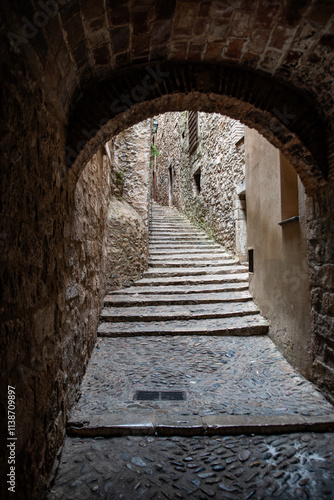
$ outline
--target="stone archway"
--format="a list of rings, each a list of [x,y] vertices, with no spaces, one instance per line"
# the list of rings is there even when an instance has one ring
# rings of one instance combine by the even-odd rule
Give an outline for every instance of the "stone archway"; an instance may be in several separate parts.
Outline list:
[[[333,141],[333,39],[332,28],[334,8],[332,3],[324,0],[252,2],[252,9],[248,0],[204,1],[149,0],[143,4],[130,1],[113,2],[68,0],[15,3],[6,0],[1,3],[1,105],[2,193],[0,238],[2,259],[1,268],[3,357],[1,361],[4,374],[27,398],[18,402],[17,419],[24,415],[18,458],[27,495],[40,499],[63,435],[66,409],[74,399],[94,342],[94,333],[85,322],[88,312],[84,286],[73,281],[81,249],[68,224],[73,208],[73,188],[78,174],[99,144],[119,131],[145,118],[164,111],[189,109],[220,112],[239,119],[255,128],[286,155],[299,173],[312,196],[308,208],[308,231],[314,341],[314,379],[328,396],[333,395],[334,268]],[[155,71],[158,64],[170,76],[151,89],[143,86],[147,65]],[[122,102],[122,94],[132,96],[131,105]],[[98,314],[97,310],[90,317],[91,325],[97,324]],[[144,81],[150,88],[155,83],[151,76]],[[66,146],[70,169],[66,171]],[[90,281],[97,290],[98,284],[93,276]],[[151,93],[145,96],[141,90],[138,86]],[[120,103],[127,109],[116,109]]]
[[[163,112],[189,110],[212,112],[218,112],[239,120],[252,128],[256,129],[286,156],[295,168],[309,191],[324,184],[328,172],[326,152],[326,139],[321,119],[309,98],[299,93],[295,88],[283,86],[267,78],[248,72],[222,66],[197,64],[187,65],[165,63],[136,68],[115,76],[112,82],[103,82],[81,98],[74,108],[70,119],[66,150],[66,161],[68,168],[73,167],[78,172],[100,145],[124,128],[140,120]]]

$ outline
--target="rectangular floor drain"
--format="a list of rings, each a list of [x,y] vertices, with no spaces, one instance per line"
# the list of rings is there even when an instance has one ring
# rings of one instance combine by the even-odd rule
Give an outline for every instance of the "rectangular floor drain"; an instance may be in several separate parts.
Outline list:
[[[155,400],[170,401],[182,401],[186,400],[186,393],[182,391],[136,391],[134,398],[134,400],[149,401]]]

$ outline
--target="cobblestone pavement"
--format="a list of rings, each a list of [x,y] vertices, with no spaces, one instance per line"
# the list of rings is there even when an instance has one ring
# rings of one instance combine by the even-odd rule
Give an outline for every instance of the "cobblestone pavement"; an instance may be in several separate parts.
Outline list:
[[[333,430],[334,410],[317,389],[293,369],[266,335],[269,323],[261,316],[248,291],[248,275],[223,248],[208,241],[198,242],[202,237],[174,211],[156,207],[156,218],[150,249],[150,267],[143,279],[122,290],[111,292],[106,298],[98,332],[99,337],[81,387],[82,394],[68,421],[68,431],[55,483],[47,500],[83,500],[97,498],[110,500],[209,499],[307,499],[311,500],[334,499],[334,434],[328,432],[316,433],[295,431]],[[186,400],[135,400],[136,391],[163,391],[165,396],[174,390],[186,394]],[[295,433],[274,435],[289,431]]]
[[[312,384],[297,373],[285,359],[267,336],[249,337],[163,336],[165,337],[99,338],[82,384],[82,396],[73,414],[73,420],[80,420],[83,416],[98,415],[107,412],[132,412],[136,414],[138,410],[162,412],[167,415],[177,412],[186,415],[226,414],[235,415],[309,415],[316,416],[333,414],[333,407]],[[187,395],[186,401],[133,401],[136,390],[160,391],[185,391]]]
[[[298,499],[320,500],[334,498],[334,434],[297,433],[288,435],[247,437],[241,436],[181,438],[136,437],[132,436],[109,439],[91,439],[67,438],[61,458],[61,463],[57,478],[47,500],[85,500],[97,498],[111,500],[141,500],[192,499],[206,500],[213,498],[228,500],[237,499],[267,499],[276,498],[281,500]]]

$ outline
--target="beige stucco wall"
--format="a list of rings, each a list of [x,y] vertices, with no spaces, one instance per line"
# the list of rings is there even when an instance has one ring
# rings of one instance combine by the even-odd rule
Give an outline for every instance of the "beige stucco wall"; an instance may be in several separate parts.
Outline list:
[[[246,179],[247,239],[248,249],[254,249],[254,273],[250,273],[250,290],[263,315],[270,320],[270,335],[286,356],[306,376],[311,376],[311,321],[310,288],[307,261],[307,255],[305,209],[305,196],[302,184],[298,179],[298,201],[300,221],[282,227],[278,225],[284,215],[290,185],[286,180],[293,177],[292,168],[283,155],[255,131],[246,127],[245,138],[246,163],[245,167]],[[281,189],[281,182],[286,185]]]

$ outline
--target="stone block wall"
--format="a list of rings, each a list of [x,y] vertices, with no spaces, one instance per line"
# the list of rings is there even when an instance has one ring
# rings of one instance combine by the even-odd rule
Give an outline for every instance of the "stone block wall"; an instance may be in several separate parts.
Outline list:
[[[2,153],[0,220],[0,282],[1,304],[0,314],[1,342],[1,421],[7,422],[7,384],[16,388],[16,498],[42,499],[63,440],[67,413],[78,395],[79,385],[95,340],[98,321],[105,289],[105,231],[110,195],[114,186],[111,161],[102,149],[88,162],[79,179],[66,166],[66,141],[63,118],[50,105],[44,93],[19,63],[12,60],[15,70],[10,68],[3,53],[2,92],[2,107],[0,144]],[[7,456],[1,453],[1,470],[8,471]],[[0,498],[7,498],[7,484],[2,481]]]
[[[230,251],[236,254],[236,221],[234,215],[234,202],[237,187],[244,179],[244,146],[242,138],[237,139],[233,133],[236,121],[224,116],[217,114],[198,113],[198,146],[190,153],[187,142],[184,143],[185,161],[182,169],[183,183],[185,187],[185,211],[190,218],[199,223],[220,243]],[[196,193],[194,175],[200,171],[200,193]]]
[[[7,189],[11,200],[21,209],[21,216],[12,207],[13,222],[6,229],[7,238],[1,241],[3,245],[12,238],[18,225],[18,238],[22,240],[21,250],[13,246],[7,251],[2,270],[2,290],[6,307],[3,311],[1,329],[5,358],[0,361],[4,382],[16,388],[16,431],[17,441],[16,456],[17,498],[25,498],[28,490],[30,498],[43,498],[46,485],[64,436],[67,414],[78,395],[79,386],[96,337],[96,330],[105,289],[104,256],[104,235],[108,203],[111,187],[109,180],[110,165],[100,151],[86,166],[77,182],[67,176],[51,153],[50,176],[45,178],[46,159],[43,172],[38,170],[39,162],[33,163],[33,153],[26,150],[22,160],[30,164],[29,173],[26,182],[32,182],[26,197],[18,189],[15,180],[15,167]],[[18,273],[19,279],[17,289],[10,277],[12,273]],[[35,204],[35,210],[23,210],[22,204],[26,203]],[[45,206],[47,194],[51,198]],[[55,122],[49,116],[50,124]],[[42,141],[39,147],[43,149]]]
[[[113,139],[107,145],[111,160],[115,167],[116,185],[118,189],[118,195],[128,202],[139,214],[142,218],[146,226],[148,226],[148,216],[150,196],[151,176],[149,167],[150,163],[151,145],[151,118],[132,126],[120,133]]]
[[[155,165],[156,171],[156,201],[162,205],[167,206],[176,206],[181,212],[184,208],[184,200],[182,194],[181,169],[183,154],[183,144],[185,140],[188,111],[181,113],[167,113],[155,117],[158,122],[158,130],[156,136],[156,145],[159,151],[159,155],[156,159]],[[172,198],[170,195],[170,176],[172,176]]]
[[[125,201],[112,197],[109,204],[107,216],[106,245],[106,292],[131,284],[132,281],[139,278],[147,268],[148,256],[148,232],[143,219],[133,207]]]
[[[313,344],[313,379],[334,405],[334,196],[334,182],[330,181],[326,187],[320,190],[313,196],[308,198],[306,207],[307,227],[309,268],[311,287],[312,320]]]
[[[70,223],[74,207],[74,182],[65,166],[65,135],[60,118],[49,105],[44,93],[34,83],[19,62],[11,59],[2,50],[2,69],[1,75],[2,101],[0,148],[2,156],[0,206],[0,282],[1,304],[0,316],[1,332],[1,422],[7,422],[7,384],[16,387],[16,498],[40,498],[57,451],[62,442],[64,431],[66,409],[71,398],[70,384],[75,385],[77,374],[82,368],[81,359],[71,361],[64,358],[64,352],[74,330],[75,313],[71,313],[70,300],[66,296],[70,273],[66,263],[66,241],[65,226]],[[8,471],[7,457],[2,447],[1,460],[1,471]],[[0,498],[7,498],[7,485],[5,479],[1,484]],[[71,371],[67,372],[68,363],[72,363]]]
[[[151,140],[151,120],[146,120],[123,131],[107,143],[105,149],[111,165],[112,192],[114,196],[110,199],[107,216],[107,227],[105,247],[106,257],[106,292],[127,284],[140,277],[147,267],[148,259],[148,225],[151,182],[150,162]]]
[[[198,113],[198,139],[197,146],[190,152],[189,147],[189,131],[188,124],[189,112],[182,113],[169,113],[159,116],[159,124],[157,140],[161,153],[157,161],[157,201],[168,206],[170,202],[170,168],[173,168],[173,205],[184,211],[191,220],[201,226],[219,242],[232,252],[237,253],[240,260],[246,260],[245,247],[245,242],[241,243],[245,238],[243,207],[236,189],[244,180],[244,151],[243,134],[234,134],[235,128],[240,126],[236,121],[216,113]],[[196,185],[195,176],[200,174],[200,193]]]

